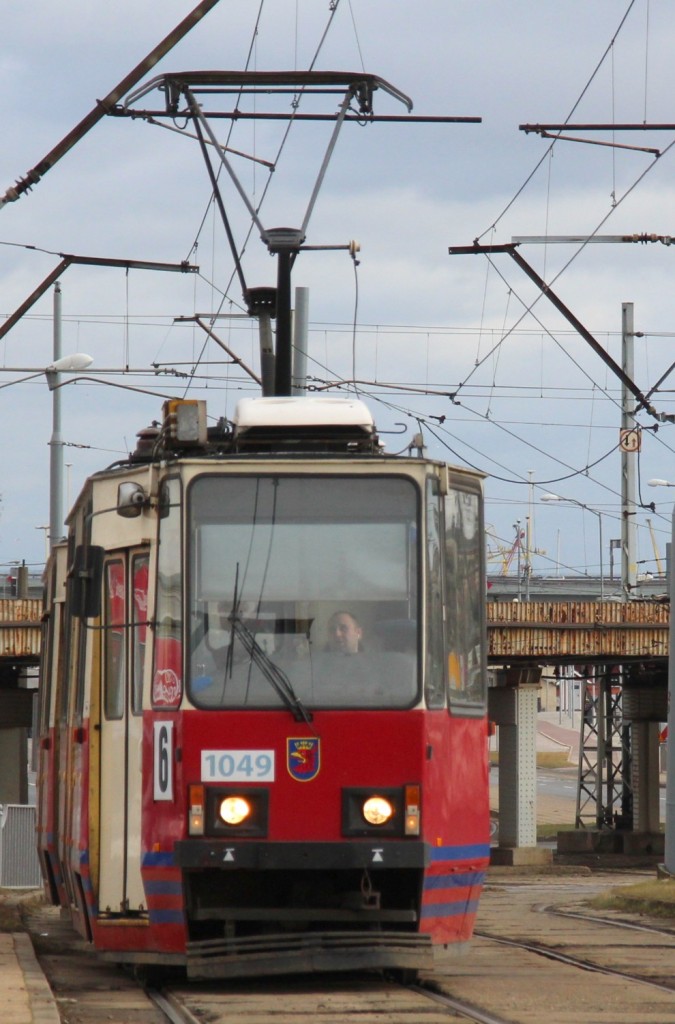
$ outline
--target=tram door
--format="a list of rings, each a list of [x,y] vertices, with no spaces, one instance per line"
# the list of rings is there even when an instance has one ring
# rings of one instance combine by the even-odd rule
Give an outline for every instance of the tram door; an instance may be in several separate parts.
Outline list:
[[[141,847],[142,733],[142,681],[146,634],[149,555],[145,549],[111,555],[104,565],[100,785],[100,877],[98,904],[100,913],[132,915],[145,907],[140,868]]]

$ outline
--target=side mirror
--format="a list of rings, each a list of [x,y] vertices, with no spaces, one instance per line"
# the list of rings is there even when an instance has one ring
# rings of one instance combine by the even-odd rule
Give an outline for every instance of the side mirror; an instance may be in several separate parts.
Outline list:
[[[127,518],[134,518],[140,516],[147,503],[147,498],[144,489],[140,484],[133,482],[124,482],[119,484],[118,488],[117,505],[116,510],[118,515]]]
[[[71,616],[83,618],[94,618],[99,616],[101,612],[101,590],[103,569],[104,549],[98,546],[87,546],[81,545],[76,548],[74,562],[68,581],[68,603]]]

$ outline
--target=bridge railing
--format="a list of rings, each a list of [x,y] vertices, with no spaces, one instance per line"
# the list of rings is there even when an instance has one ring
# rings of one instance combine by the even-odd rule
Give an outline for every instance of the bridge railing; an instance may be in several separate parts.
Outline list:
[[[22,599],[0,598],[0,658],[25,658],[36,659],[40,652],[42,603],[40,599],[32,598]]]
[[[527,602],[505,601],[489,601],[487,607],[488,645],[489,659],[494,663],[502,659],[518,658],[589,661],[601,659],[622,660],[647,660],[667,658],[670,604],[653,601],[531,601]]]

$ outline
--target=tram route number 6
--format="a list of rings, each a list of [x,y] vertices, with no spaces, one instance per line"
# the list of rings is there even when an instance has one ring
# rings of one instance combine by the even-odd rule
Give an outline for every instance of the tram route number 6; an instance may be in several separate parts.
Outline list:
[[[173,801],[173,750],[174,742],[173,731],[174,723],[169,721],[157,721],[153,723],[154,739],[153,795],[155,801]]]

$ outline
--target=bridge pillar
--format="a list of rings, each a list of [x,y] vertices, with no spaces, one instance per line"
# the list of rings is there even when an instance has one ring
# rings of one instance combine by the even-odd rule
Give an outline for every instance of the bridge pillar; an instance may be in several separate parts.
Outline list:
[[[544,863],[552,859],[551,851],[537,847],[536,774],[537,699],[540,688],[541,669],[508,670],[503,685],[490,689],[488,697],[488,715],[499,727],[499,846],[491,852],[491,863],[512,865]]]
[[[660,791],[659,776],[660,772],[659,759],[659,734],[660,730],[658,722],[633,722],[631,743],[632,753],[633,830],[637,832],[657,834],[660,827],[660,812],[659,801]]]
[[[0,804],[15,803],[28,803],[28,729],[32,726],[34,689],[30,688],[26,670],[13,665],[8,668],[0,666]]]
[[[660,830],[660,785],[659,740],[660,723],[667,719],[667,680],[662,669],[650,673],[638,666],[627,674],[623,690],[624,717],[631,725],[631,785],[633,801],[632,831],[624,837],[624,852],[663,852],[664,837]]]
[[[27,750],[27,730],[23,728],[0,728],[0,804],[24,804],[28,803]]]

